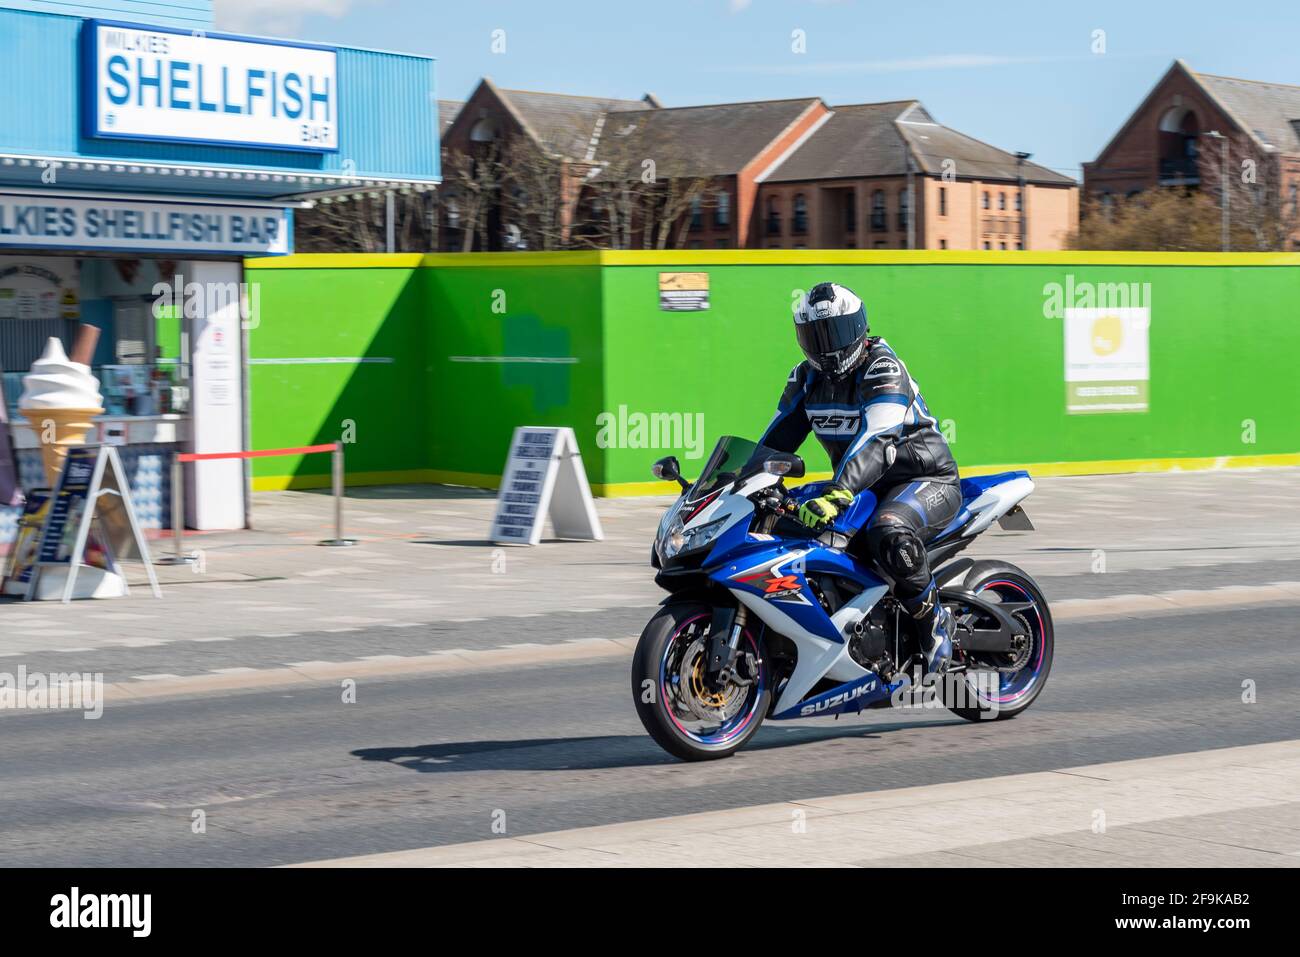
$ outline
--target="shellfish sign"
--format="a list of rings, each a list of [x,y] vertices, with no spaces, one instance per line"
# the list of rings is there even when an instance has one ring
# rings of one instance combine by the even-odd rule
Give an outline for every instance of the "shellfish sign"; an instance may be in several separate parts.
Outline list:
[[[88,19],[82,29],[83,106],[85,134],[89,137],[203,143],[327,152],[338,150],[338,120],[337,51],[329,47]]]

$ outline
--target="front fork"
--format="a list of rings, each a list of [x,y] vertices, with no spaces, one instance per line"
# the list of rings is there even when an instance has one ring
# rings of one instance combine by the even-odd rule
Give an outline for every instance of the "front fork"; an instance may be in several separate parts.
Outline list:
[[[719,690],[730,684],[748,685],[757,677],[759,661],[754,660],[753,655],[740,653],[740,644],[748,618],[748,611],[742,603],[735,606],[715,606],[705,651],[704,680],[710,690]]]

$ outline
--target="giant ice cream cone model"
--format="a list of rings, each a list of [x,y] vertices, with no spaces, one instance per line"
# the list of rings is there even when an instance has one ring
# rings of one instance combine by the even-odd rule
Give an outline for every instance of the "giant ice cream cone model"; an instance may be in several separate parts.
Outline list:
[[[34,364],[24,380],[24,390],[19,401],[19,409],[37,436],[42,451],[47,478],[51,487],[56,485],[68,448],[84,444],[86,436],[93,427],[92,418],[104,412],[98,381],[87,365],[69,360],[59,339],[51,336],[43,355]]]

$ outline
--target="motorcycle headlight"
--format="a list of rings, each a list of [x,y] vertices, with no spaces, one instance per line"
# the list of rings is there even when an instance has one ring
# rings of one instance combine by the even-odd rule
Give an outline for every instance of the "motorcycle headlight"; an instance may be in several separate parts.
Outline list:
[[[689,530],[685,530],[680,520],[674,522],[663,539],[663,558],[670,559],[680,554],[700,549],[711,543],[722,532],[726,519],[720,519]]]

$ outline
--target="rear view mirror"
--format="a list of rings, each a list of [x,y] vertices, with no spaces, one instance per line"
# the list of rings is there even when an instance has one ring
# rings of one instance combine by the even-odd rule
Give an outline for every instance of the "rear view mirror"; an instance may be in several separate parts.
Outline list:
[[[801,478],[805,475],[805,465],[803,461],[798,455],[791,453],[780,453],[774,452],[769,454],[762,464],[762,469],[765,473],[782,477]]]
[[[684,491],[688,487],[688,483],[681,477],[679,462],[675,456],[667,456],[655,462],[651,469],[656,478],[668,481],[676,481]]]

